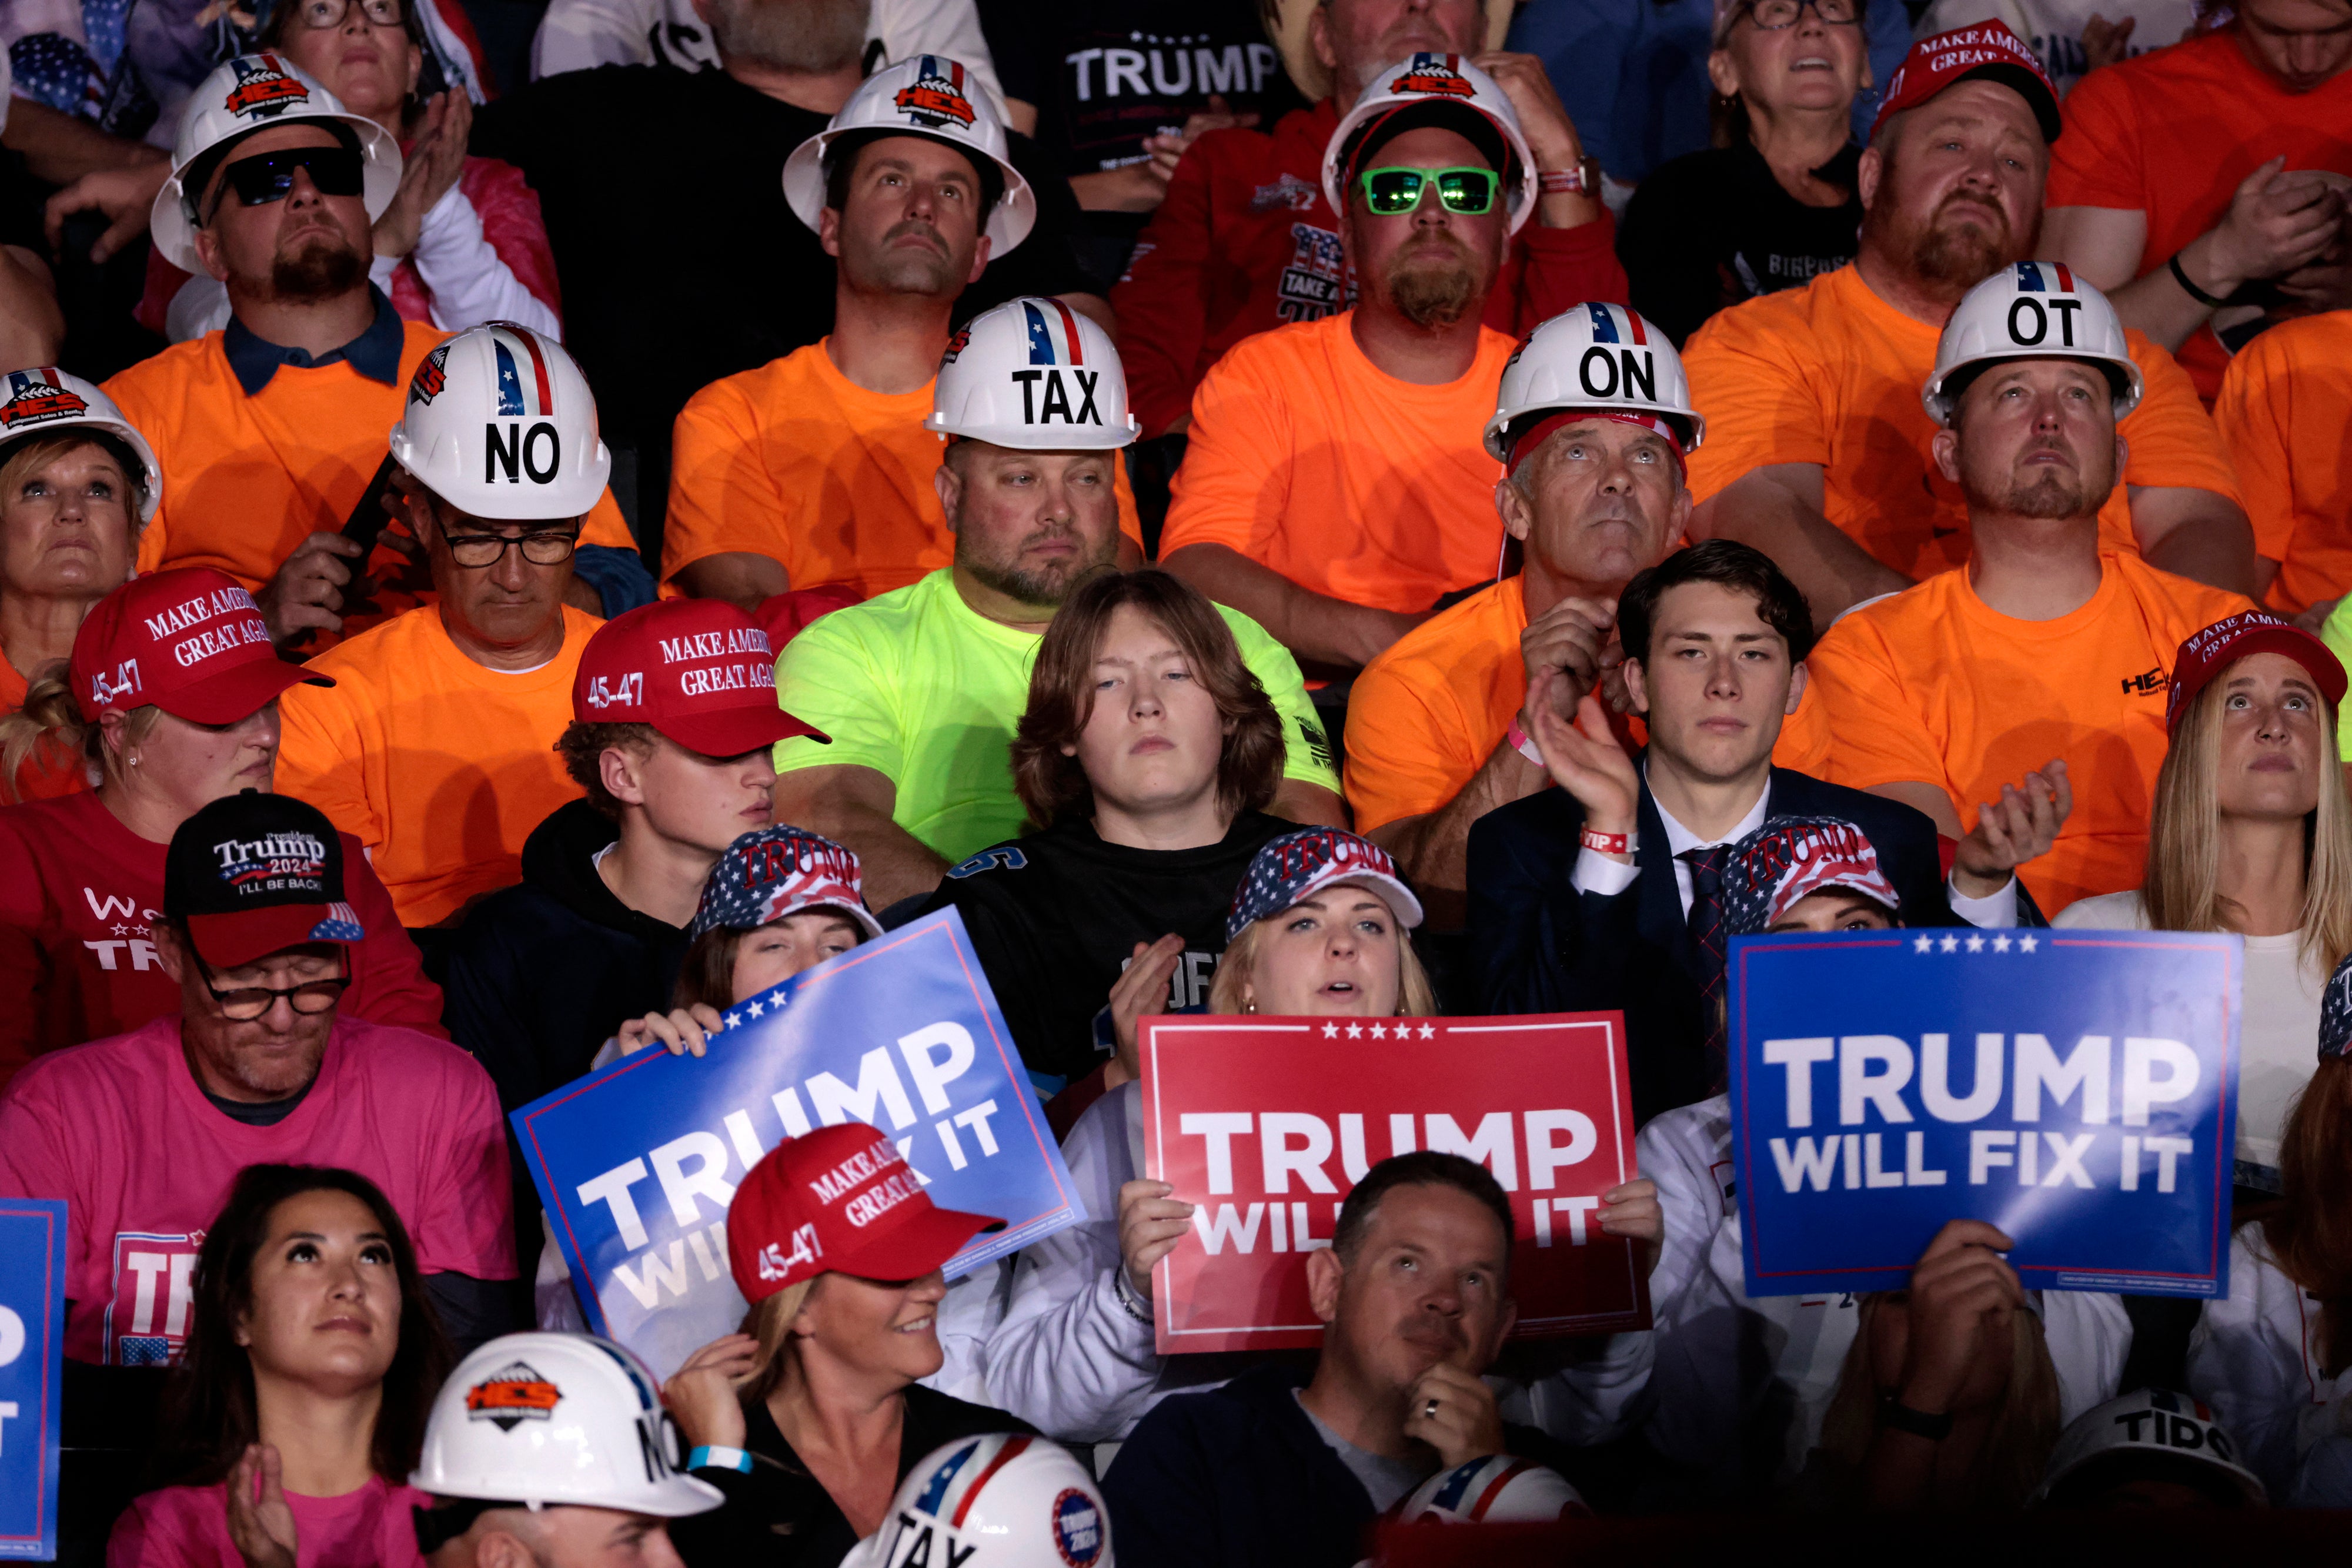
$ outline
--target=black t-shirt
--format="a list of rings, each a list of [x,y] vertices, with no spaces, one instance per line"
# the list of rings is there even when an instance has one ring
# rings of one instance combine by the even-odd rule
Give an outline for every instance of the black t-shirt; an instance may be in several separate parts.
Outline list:
[[[1186,949],[1171,980],[1171,1009],[1204,1006],[1224,942],[1224,921],[1233,895],[1257,849],[1297,825],[1256,811],[1238,816],[1222,842],[1198,849],[1159,852],[1106,843],[1083,819],[986,850],[950,871],[923,912],[958,907],[1025,1064],[1037,1072],[1076,1080],[1104,1060],[1094,1042],[1092,1024],[1139,942],[1151,942],[1172,931],[1185,938]]]
[[[1098,172],[1144,158],[1143,141],[1151,135],[1181,130],[1190,113],[1206,110],[1213,92],[1235,112],[1256,111],[1265,128],[1301,102],[1266,36],[1255,0],[980,0],[981,21],[1004,92],[1037,108],[1036,143],[1068,175]]]
[[[1619,230],[1618,251],[1631,283],[1632,305],[1679,345],[1711,314],[1755,296],[1801,286],[1853,258],[1863,211],[1857,193],[1837,208],[1807,206],[1786,193],[1753,145],[1744,141],[1734,147],[1694,152],[1664,163],[1638,187]],[[1860,147],[1851,144],[1815,174],[1854,192]]]
[[[719,71],[688,72],[663,66],[614,66],[548,77],[477,110],[469,150],[516,164],[539,194],[559,275],[567,341],[591,383],[607,438],[665,451],[677,413],[700,387],[818,340],[832,329],[835,264],[784,202],[782,165],[796,145],[824,128],[828,117],[772,99]],[[1013,136],[1012,159],[1038,193],[1038,223],[1021,246],[991,267],[957,303],[960,320],[1016,295],[1103,291],[1105,285],[1079,268],[1067,237],[1078,220],[1075,196],[1032,142]]]

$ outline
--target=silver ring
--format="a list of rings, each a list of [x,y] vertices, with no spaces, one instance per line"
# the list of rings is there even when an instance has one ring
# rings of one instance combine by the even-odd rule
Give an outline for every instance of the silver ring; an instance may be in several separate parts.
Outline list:
[[[1439,1405],[1438,1398],[1432,1397],[1426,1401],[1423,1412],[1424,1419],[1433,1417],[1437,1411]]]

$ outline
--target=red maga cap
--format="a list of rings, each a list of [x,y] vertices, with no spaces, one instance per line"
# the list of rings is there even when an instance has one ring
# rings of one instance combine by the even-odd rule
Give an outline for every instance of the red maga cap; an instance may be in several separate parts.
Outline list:
[[[335,682],[278,659],[264,620],[248,591],[215,569],[188,568],[132,578],[89,610],[78,631],[69,662],[69,678],[76,701],[88,719],[152,705],[184,720],[210,726],[239,723],[299,683],[332,686]]]
[[[2235,614],[2200,630],[2183,642],[2177,653],[2168,696],[2166,720],[2168,733],[2175,733],[2189,702],[2233,662],[2254,653],[2280,653],[2302,665],[2312,676],[2331,711],[2343,702],[2347,691],[2347,674],[2340,660],[2320,639],[2276,617],[2258,611]]]
[[[1003,1229],[1003,1220],[936,1207],[892,1141],[869,1125],[853,1122],[819,1129],[774,1148],[748,1173],[728,1210],[726,1231],[732,1274],[747,1302],[754,1303],[819,1273],[832,1271],[887,1281],[918,1279],[942,1266],[977,1233]]]
[[[574,718],[583,723],[645,723],[689,750],[717,758],[736,757],[799,735],[828,742],[830,737],[780,709],[774,681],[774,659],[768,634],[735,606],[720,601],[679,599],[658,601],[625,612],[596,631],[583,652],[572,693]]]
[[[1872,128],[1873,141],[1890,116],[1923,104],[1959,80],[1980,77],[2001,82],[2019,92],[2034,112],[2045,143],[2058,140],[2062,126],[2058,95],[2038,57],[2018,36],[2000,20],[1989,21],[1946,32],[1915,42],[1889,80]]]

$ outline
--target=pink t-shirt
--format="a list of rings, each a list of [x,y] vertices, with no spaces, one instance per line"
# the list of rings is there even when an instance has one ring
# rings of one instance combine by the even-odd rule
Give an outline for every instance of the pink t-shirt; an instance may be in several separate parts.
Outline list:
[[[286,1493],[297,1527],[296,1568],[422,1568],[410,1508],[431,1504],[426,1493],[375,1477],[356,1491],[323,1499]],[[228,1531],[223,1486],[167,1488],[141,1496],[117,1522],[107,1544],[107,1568],[246,1568]]]
[[[508,1163],[499,1106],[488,1074],[460,1047],[425,1035],[337,1015],[314,1084],[300,1103],[274,1127],[246,1126],[223,1113],[201,1092],[184,1056],[177,1013],[121,1035],[41,1056],[17,1074],[0,1099],[0,1196],[60,1198],[68,1202],[67,1356],[98,1364],[163,1364],[177,1358],[185,1337],[194,1260],[239,1169],[258,1163],[340,1166],[368,1176],[384,1191],[411,1234],[423,1270],[500,1280],[515,1277]]]

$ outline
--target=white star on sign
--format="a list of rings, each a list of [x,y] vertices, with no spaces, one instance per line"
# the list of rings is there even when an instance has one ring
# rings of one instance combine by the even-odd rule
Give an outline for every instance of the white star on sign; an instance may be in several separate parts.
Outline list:
[[[749,1003],[746,1009],[750,1017],[756,1019],[761,1016],[764,1010],[762,1004],[756,999]]]
[[[2023,952],[2032,952],[2038,945],[2038,938],[2029,936],[2019,938],[2017,945],[2020,950]]]
[[[1957,951],[1958,947],[1958,937],[1948,936],[1941,939],[1940,946],[1940,950],[1945,953],[1952,953]]]
[[[2004,935],[1996,936],[1993,940],[1993,948],[1998,953],[2004,953],[2008,951],[2011,946],[2011,939]]]
[[[1967,940],[1966,944],[1968,951],[1971,953],[1978,953],[1982,951],[1985,945],[1984,938],[1979,936],[1970,936]]]
[[[1363,1029],[1359,1025],[1351,1023],[1347,1028],[1347,1034],[1349,1039],[1353,1040],[1361,1038]]]
[[[1934,939],[1926,936],[1920,936],[1915,942],[1915,951],[1921,954],[1926,954],[1932,951],[1934,945]]]
[[[740,1013],[730,1012],[725,1016],[724,1021],[727,1027],[731,1028],[739,1026],[741,1020]]]
[[[1323,1031],[1324,1037],[1328,1039],[1337,1039],[1339,1031],[1337,1024],[1328,1023],[1324,1027]]]
[[[1372,1026],[1370,1030],[1372,1037],[1377,1040],[1383,1040],[1387,1038],[1387,1031],[1385,1026],[1378,1023]]]
[[[1420,1035],[1423,1040],[1433,1040],[1436,1030],[1433,1025],[1425,1023],[1421,1027]]]

